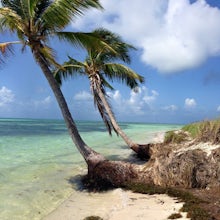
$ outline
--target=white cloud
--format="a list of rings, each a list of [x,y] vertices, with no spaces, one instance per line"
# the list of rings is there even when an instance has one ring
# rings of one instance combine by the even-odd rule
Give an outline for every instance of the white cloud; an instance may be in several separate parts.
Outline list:
[[[146,90],[145,86],[144,88],[144,92],[145,90],[146,92],[143,98],[144,102],[148,104],[150,104],[155,101],[159,94],[157,91],[153,90],[152,89],[151,94],[147,94],[150,92],[146,91]]]
[[[185,108],[190,109],[196,107],[197,103],[196,102],[192,97],[192,99],[190,98],[186,98],[185,101]]]
[[[127,99],[121,96],[120,91],[117,90],[113,92],[108,92],[108,96],[109,95],[111,99],[112,105],[117,113],[120,115],[128,115],[132,113],[132,114],[139,115],[143,115],[146,111],[147,110],[152,107],[153,102],[156,100],[159,95],[158,91],[153,90],[149,91],[145,86],[142,86],[135,90],[135,92],[133,89],[130,93],[130,95]]]
[[[74,96],[74,100],[79,101],[88,101],[92,100],[92,95],[89,93],[85,91],[82,91],[78,93]]]
[[[142,54],[141,59],[147,64],[152,66],[162,72],[174,72],[183,70],[198,66],[208,58],[208,57],[218,55],[220,51],[220,10],[210,6],[203,0],[192,3],[188,0],[147,0],[140,0],[132,1],[122,0],[100,0],[105,10],[102,12],[96,10],[88,11],[84,17],[77,19],[73,26],[77,28],[88,28],[105,27],[119,34],[139,48],[141,48]]]
[[[121,100],[121,95],[119,91],[120,90],[116,90],[112,95],[113,100],[116,102],[120,102]],[[108,94],[111,95],[111,93]]]
[[[14,102],[14,96],[15,96],[12,91],[4,86],[0,89],[0,106],[4,106],[10,103]]]
[[[170,106],[166,106],[161,109],[169,111],[173,112],[179,109],[178,108],[176,105],[168,105]]]
[[[51,97],[52,96],[48,96],[41,102],[44,104],[50,104],[52,100]]]
[[[47,96],[47,97],[41,100],[37,100],[33,101],[33,103],[36,108],[40,107],[43,108],[41,107],[48,108],[52,102],[52,100],[51,96]]]
[[[220,106],[218,106],[217,109],[218,112],[220,112]]]

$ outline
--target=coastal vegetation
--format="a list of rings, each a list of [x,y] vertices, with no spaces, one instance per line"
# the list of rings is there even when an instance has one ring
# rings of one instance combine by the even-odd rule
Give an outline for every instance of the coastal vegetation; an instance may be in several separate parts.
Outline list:
[[[169,143],[180,143],[191,139],[195,141],[196,142],[209,142],[213,144],[219,144],[220,142],[220,119],[215,119],[217,120],[207,120],[200,122],[190,124],[186,125],[179,131],[170,131],[166,132],[164,143],[168,144]]]
[[[176,143],[178,144],[184,141],[186,141],[187,137],[188,137],[187,134],[181,131],[175,132],[177,131],[167,131],[164,140],[165,145],[166,144],[172,143]]]
[[[191,137],[195,139],[199,142],[210,142],[213,144],[220,144],[220,119],[216,119],[218,120],[208,120],[187,125],[182,128],[182,130],[188,132],[191,136]]]

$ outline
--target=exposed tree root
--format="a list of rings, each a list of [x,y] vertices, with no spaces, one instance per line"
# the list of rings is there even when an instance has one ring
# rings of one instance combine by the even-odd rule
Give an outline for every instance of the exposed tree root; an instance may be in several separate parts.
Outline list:
[[[112,161],[104,160],[106,161],[102,161],[94,166],[92,170],[90,169],[87,176],[83,179],[84,184],[90,189],[102,190],[105,189],[116,187],[121,187],[125,186],[128,182],[134,182],[136,181],[138,177],[138,173],[136,167],[138,165],[131,164],[126,162],[118,161]]]
[[[120,161],[113,161],[103,160],[89,165],[90,169],[86,178],[86,185],[95,188],[118,187],[122,187],[129,183],[138,183],[153,184],[161,186],[192,188],[203,188],[215,186],[220,186],[220,147],[210,151],[209,155],[208,153],[200,149],[194,149],[176,148],[172,145],[163,146],[162,144],[151,144],[149,148],[151,152],[151,158],[145,164],[141,165]]]
[[[152,144],[146,144],[140,145],[142,144],[136,144],[136,145],[131,147],[131,149],[138,155],[136,156],[142,160],[149,160],[151,156],[152,152],[151,153],[151,148]]]

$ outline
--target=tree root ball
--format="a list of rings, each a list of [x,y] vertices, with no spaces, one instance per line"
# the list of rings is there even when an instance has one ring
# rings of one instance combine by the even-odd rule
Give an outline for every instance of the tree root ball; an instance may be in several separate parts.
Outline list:
[[[122,187],[126,185],[128,183],[135,182],[138,176],[137,171],[134,169],[132,164],[121,161],[110,161],[106,160],[100,162],[94,166],[92,170],[89,170],[88,175],[83,179],[83,183],[85,184],[87,188],[92,188],[102,190],[109,188],[118,187]]]

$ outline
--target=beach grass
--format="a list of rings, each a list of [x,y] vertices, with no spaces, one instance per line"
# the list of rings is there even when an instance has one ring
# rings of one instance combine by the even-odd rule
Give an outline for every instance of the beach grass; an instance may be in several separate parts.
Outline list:
[[[164,142],[164,144],[174,143],[178,144],[183,142],[187,140],[188,136],[189,137],[197,142],[210,142],[213,144],[220,144],[220,119],[215,119],[217,120],[212,120],[199,122],[190,124],[183,126],[181,130],[177,131],[169,131],[165,133]]]
[[[182,128],[182,130],[188,132],[191,136],[193,138],[200,142],[210,142],[214,144],[220,144],[220,119],[215,119],[217,120],[212,120],[204,121],[187,125]]]
[[[164,139],[164,144],[175,143],[177,143],[178,144],[183,142],[187,140],[187,137],[185,133],[183,132],[178,132],[178,133],[174,131],[169,131],[167,132],[166,133]]]

